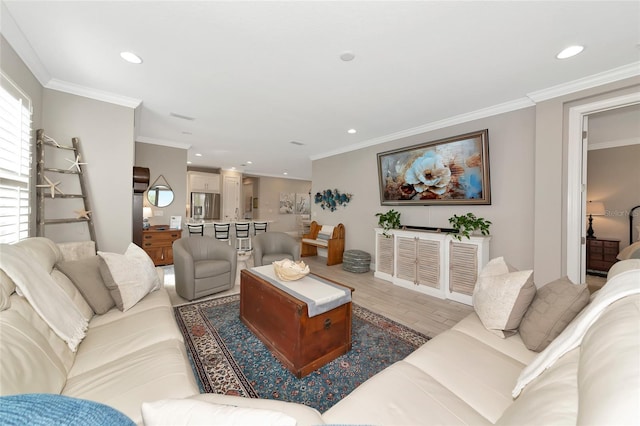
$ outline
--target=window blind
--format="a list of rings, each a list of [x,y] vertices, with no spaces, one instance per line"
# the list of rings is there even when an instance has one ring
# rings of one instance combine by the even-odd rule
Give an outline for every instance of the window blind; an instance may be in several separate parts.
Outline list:
[[[30,199],[29,195],[31,163],[31,121],[32,111],[30,98],[2,72],[0,72],[0,243],[12,243],[28,237],[29,231]]]

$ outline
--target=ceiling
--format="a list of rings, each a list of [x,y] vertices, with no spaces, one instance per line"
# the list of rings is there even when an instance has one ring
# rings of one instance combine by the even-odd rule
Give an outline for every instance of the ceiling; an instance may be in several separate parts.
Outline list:
[[[2,1],[2,33],[44,86],[131,106],[141,104],[136,126],[136,141],[188,148],[188,157],[193,166],[235,168],[246,174],[311,179],[311,160],[425,131],[440,125],[533,105],[535,101],[640,73],[640,2],[588,1],[491,1],[409,1],[282,1]],[[584,53],[564,61],[554,58],[559,51],[572,44],[585,45]],[[121,51],[132,51],[144,59],[141,65],[128,64],[119,57]],[[346,50],[356,55],[350,62],[339,59]],[[172,114],[194,118],[187,121]]]

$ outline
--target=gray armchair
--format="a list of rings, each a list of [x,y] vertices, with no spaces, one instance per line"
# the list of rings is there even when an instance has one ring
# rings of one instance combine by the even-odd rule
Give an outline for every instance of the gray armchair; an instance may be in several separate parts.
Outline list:
[[[187,300],[192,300],[212,294],[230,289],[234,286],[235,282],[237,263],[237,251],[226,243],[207,236],[191,236],[193,237],[177,239],[173,244],[173,249],[176,293]]]
[[[272,263],[273,261],[280,260],[287,258],[296,261],[300,259],[300,244],[296,239],[285,233],[281,232],[267,232],[255,236],[253,240],[254,258],[254,266],[260,266]]]

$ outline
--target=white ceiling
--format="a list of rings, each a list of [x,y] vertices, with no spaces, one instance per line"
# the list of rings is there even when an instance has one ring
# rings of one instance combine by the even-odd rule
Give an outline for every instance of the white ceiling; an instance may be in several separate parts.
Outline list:
[[[130,105],[142,100],[142,109],[136,131],[138,141],[188,147],[188,157],[196,166],[236,168],[248,174],[311,178],[311,160],[423,131],[444,124],[534,104],[533,101],[606,82],[640,74],[640,2],[588,1],[483,2],[431,1],[308,1],[223,1],[3,1],[2,32],[44,86]],[[572,43],[586,45],[584,53],[563,61],[555,59],[556,53]],[[134,52],[145,60],[140,66],[123,62],[118,53],[126,50]],[[353,51],[356,59],[346,63],[338,57],[345,51]],[[193,122],[173,117],[170,113],[194,117]],[[349,128],[358,129],[356,134],[346,134]]]

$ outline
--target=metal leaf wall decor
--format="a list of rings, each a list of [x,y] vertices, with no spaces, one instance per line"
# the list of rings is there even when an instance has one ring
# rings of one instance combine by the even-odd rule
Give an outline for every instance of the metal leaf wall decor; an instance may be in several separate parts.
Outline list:
[[[346,193],[342,193],[337,189],[328,189],[321,192],[317,192],[315,195],[314,200],[316,204],[320,204],[320,207],[324,210],[335,211],[338,206],[346,206],[354,195]]]

